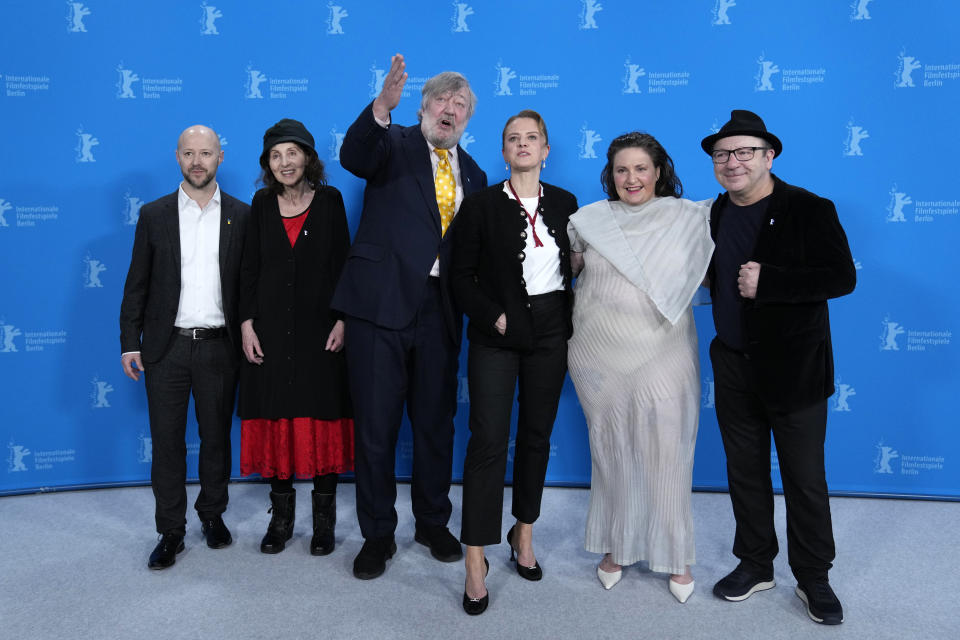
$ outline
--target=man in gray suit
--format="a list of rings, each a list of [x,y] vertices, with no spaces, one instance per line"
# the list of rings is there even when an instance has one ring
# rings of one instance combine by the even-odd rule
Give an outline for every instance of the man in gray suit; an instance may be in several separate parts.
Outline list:
[[[231,465],[230,436],[240,349],[237,304],[239,264],[249,206],[221,192],[214,177],[223,158],[218,135],[208,127],[196,124],[179,135],[176,157],[184,178],[177,191],[141,207],[120,313],[122,365],[125,374],[136,382],[144,372],[152,442],[151,480],[156,502],[156,528],[162,537],[148,560],[149,569],[163,569],[173,565],[184,545],[186,505],[186,457],[185,434],[189,399],[192,391],[200,434],[199,473],[201,489],[195,504],[209,548],[223,548],[233,541],[222,519],[228,500],[227,487]]]

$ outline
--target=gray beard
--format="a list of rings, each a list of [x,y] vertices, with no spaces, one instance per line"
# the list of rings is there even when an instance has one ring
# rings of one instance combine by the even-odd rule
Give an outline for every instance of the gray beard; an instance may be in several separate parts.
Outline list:
[[[453,133],[449,136],[444,138],[427,137],[428,142],[436,148],[449,149],[457,146],[461,135]]]

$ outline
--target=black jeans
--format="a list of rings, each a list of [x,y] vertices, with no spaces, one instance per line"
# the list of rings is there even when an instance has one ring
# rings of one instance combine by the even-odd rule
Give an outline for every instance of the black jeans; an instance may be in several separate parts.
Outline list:
[[[152,446],[151,482],[156,502],[156,525],[158,533],[184,535],[186,520],[186,451],[185,436],[189,398],[193,394],[200,441],[198,471],[201,489],[194,506],[202,519],[222,514],[227,508],[231,453],[230,432],[234,407],[239,358],[227,336],[199,341],[178,334],[172,338],[167,352],[157,363],[145,364],[145,385],[147,394]]]
[[[762,575],[772,576],[774,558],[779,551],[774,525],[774,504],[771,477],[771,431],[776,445],[787,515],[787,536],[789,565],[798,581],[826,578],[835,556],[835,549],[824,463],[824,447],[827,407],[826,400],[796,411],[784,413],[769,409],[756,392],[755,375],[751,362],[742,354],[727,347],[717,338],[709,346],[714,373],[716,411],[727,460],[728,483],[736,525],[733,553],[751,570]]]
[[[461,541],[466,545],[481,546],[500,543],[505,470],[508,457],[511,416],[515,390],[519,389],[518,402],[519,410],[517,431],[513,455],[513,495],[512,514],[522,523],[534,523],[539,516],[544,481],[550,453],[550,440],[567,366],[565,293],[530,297],[537,343],[530,352],[471,344],[469,349],[468,378],[470,405],[469,423],[471,434],[464,463],[463,502]]]

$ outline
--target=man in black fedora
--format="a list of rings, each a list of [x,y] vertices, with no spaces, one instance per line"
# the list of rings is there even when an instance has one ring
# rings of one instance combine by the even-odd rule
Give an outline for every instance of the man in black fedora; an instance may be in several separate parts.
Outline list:
[[[778,551],[771,477],[770,434],[776,444],[787,514],[788,561],[798,584],[796,591],[812,620],[829,625],[843,622],[842,606],[827,581],[835,551],[824,462],[827,398],[834,393],[834,374],[827,300],[852,292],[856,279],[854,263],[833,203],[801,188],[787,184],[771,173],[773,160],[783,151],[781,141],[767,130],[761,118],[748,110],[733,110],[730,119],[718,132],[703,139],[700,146],[712,157],[716,180],[727,190],[713,202],[710,227],[716,248],[708,273],[717,335],[709,347],[715,377],[715,406],[727,460],[728,483],[736,524],[733,552],[741,561],[735,570],[715,584],[714,595],[732,601],[743,601],[755,592],[774,587],[773,561]]]

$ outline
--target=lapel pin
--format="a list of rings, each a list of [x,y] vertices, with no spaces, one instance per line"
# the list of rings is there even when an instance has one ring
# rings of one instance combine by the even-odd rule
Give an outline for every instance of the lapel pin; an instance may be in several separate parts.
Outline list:
[[[227,224],[230,225],[232,221],[232,219],[228,218],[227,220]]]
[[[306,230],[305,229],[303,233],[305,237],[306,236],[308,235],[308,231]]]
[[[771,226],[775,225],[774,224],[774,220],[775,219],[771,218],[769,224]]]

